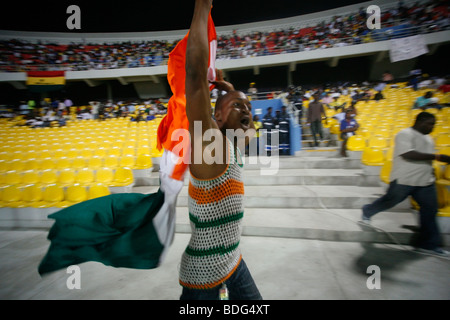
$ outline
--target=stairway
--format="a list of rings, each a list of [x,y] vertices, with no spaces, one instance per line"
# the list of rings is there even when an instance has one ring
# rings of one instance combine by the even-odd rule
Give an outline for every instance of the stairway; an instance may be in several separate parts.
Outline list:
[[[315,239],[329,241],[360,241],[409,244],[417,223],[417,216],[410,208],[409,201],[405,201],[389,211],[381,213],[373,218],[372,228],[358,224],[361,217],[361,207],[365,204],[373,201],[384,193],[385,187],[380,184],[367,186],[360,160],[336,157],[337,152],[336,148],[322,148],[302,151],[295,156],[280,157],[272,159],[274,163],[278,161],[277,174],[266,175],[270,166],[268,158],[244,157],[245,208],[243,231],[243,236],[279,237],[283,238]],[[177,218],[176,233],[190,233],[187,203],[188,195],[188,178],[186,177],[184,186],[178,197],[177,206]],[[158,172],[153,172],[143,185],[132,188],[134,192],[149,193],[157,190],[159,183]]]

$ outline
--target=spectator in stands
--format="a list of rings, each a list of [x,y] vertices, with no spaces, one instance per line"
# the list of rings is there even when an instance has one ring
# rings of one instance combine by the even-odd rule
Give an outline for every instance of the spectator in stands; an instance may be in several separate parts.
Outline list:
[[[381,197],[370,204],[364,205],[362,209],[362,222],[366,223],[370,223],[372,217],[381,211],[385,211],[393,207],[404,200],[409,196],[413,197],[420,207],[419,211],[420,219],[420,238],[418,242],[418,248],[428,253],[448,256],[449,253],[441,249],[441,238],[439,228],[436,219],[436,215],[438,211],[438,205],[434,171],[432,164],[433,160],[450,163],[450,156],[443,154],[436,154],[433,141],[428,135],[432,132],[436,122],[436,118],[433,114],[426,112],[421,112],[417,116],[413,127],[407,128],[402,130],[396,135],[392,169],[390,176],[390,184],[386,194]]]
[[[261,121],[260,120],[258,115],[254,115],[253,117],[253,121],[256,133],[255,134],[254,139],[251,140],[249,145],[247,147],[247,153],[252,156],[255,156],[260,154],[260,145],[259,147],[260,139],[260,129],[262,129],[263,125]]]
[[[428,106],[432,104],[434,102],[430,99],[433,97],[433,93],[432,91],[428,91],[422,96],[417,98],[413,106],[413,109],[420,109],[425,110]]]
[[[381,91],[376,91],[378,92],[374,95],[373,100],[378,101],[382,99],[384,99],[384,97]]]
[[[341,146],[341,150],[340,152],[342,157],[347,157],[346,148],[347,142],[349,137],[355,135],[358,128],[359,128],[359,124],[357,122],[353,117],[353,110],[348,108],[345,112],[345,117],[340,123],[340,129],[342,142]]]
[[[256,85],[255,82],[251,82],[249,86],[248,92],[248,96],[252,97],[251,98],[251,100],[257,100],[258,97],[257,96],[258,91],[255,85]]]
[[[319,94],[315,93],[313,96],[314,100],[310,102],[307,114],[307,125],[310,125],[312,136],[313,134],[314,144],[316,148],[318,145],[317,135],[318,133],[321,141],[323,140],[322,121],[322,115],[326,119],[325,109],[324,109],[323,105],[319,100]]]
[[[392,82],[394,79],[392,74],[387,70],[382,76],[382,81],[388,84]]]

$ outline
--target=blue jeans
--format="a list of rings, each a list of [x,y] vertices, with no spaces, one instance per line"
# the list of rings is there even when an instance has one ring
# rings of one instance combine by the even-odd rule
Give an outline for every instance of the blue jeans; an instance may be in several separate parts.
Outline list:
[[[242,258],[239,265],[233,274],[225,281],[229,294],[229,300],[263,300],[250,273],[243,259]],[[219,291],[222,286],[222,283],[218,286],[210,289],[191,289],[183,287],[182,296],[181,294],[180,300],[219,300]]]
[[[418,246],[425,249],[437,249],[441,244],[440,232],[437,224],[436,215],[438,211],[438,207],[437,194],[435,184],[423,187],[397,184],[396,180],[391,182],[386,194],[372,203],[362,206],[363,214],[366,218],[370,218],[379,212],[387,210],[393,207],[404,200],[409,196],[413,197],[420,207],[419,216],[420,214],[420,230]]]
[[[322,125],[322,121],[320,120],[316,120],[311,122],[311,126],[310,126],[316,148],[318,146],[317,135],[318,134],[319,134],[321,141],[323,138]]]

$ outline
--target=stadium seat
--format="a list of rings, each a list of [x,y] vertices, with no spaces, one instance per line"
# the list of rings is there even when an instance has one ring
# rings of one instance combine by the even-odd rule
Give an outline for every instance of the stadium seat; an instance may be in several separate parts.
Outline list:
[[[367,146],[370,147],[384,149],[388,148],[388,139],[382,136],[376,135],[374,136],[373,136],[368,139]]]
[[[40,159],[39,167],[41,170],[54,169],[56,168],[56,163],[54,159],[50,158]]]
[[[135,159],[134,155],[131,155],[127,154],[129,155],[123,155],[119,160],[119,165],[120,167],[124,167],[133,168],[135,164]]]
[[[6,185],[17,185],[22,183],[22,176],[21,172],[13,170],[12,170],[3,174],[3,176],[2,183]]]
[[[88,199],[92,199],[101,197],[106,196],[111,194],[109,189],[106,185],[99,183],[97,183],[89,186],[88,195]]]
[[[16,159],[11,160],[9,163],[9,170],[18,171],[23,171],[25,168],[25,160],[16,158]]]
[[[76,177],[76,173],[74,169],[70,168],[68,168],[61,170],[59,173],[58,179],[57,181],[59,185],[66,186],[72,185],[75,183]]]
[[[21,206],[22,194],[21,188],[17,185],[11,185],[4,188],[3,187],[2,194],[2,205],[6,207],[17,207]]]
[[[26,186],[22,189],[22,201],[24,202],[24,206],[28,207],[29,206],[35,206],[35,204],[42,200],[43,196],[43,194],[42,190],[40,186],[35,184],[31,184]]]
[[[140,146],[136,151],[136,156],[143,155],[141,154],[146,154],[151,155],[151,148],[147,145],[143,146]]]
[[[119,160],[118,156],[114,155],[109,155],[104,158],[104,164],[103,162],[104,167],[111,168],[117,168],[119,165]]]
[[[107,152],[108,156],[114,155],[112,156],[120,157],[122,154],[122,149],[118,147],[115,147],[108,149],[108,154]]]
[[[74,204],[88,200],[88,194],[85,186],[79,185],[80,184],[75,184],[68,187],[66,191],[65,200],[70,203],[68,204],[70,205]]]
[[[371,166],[382,166],[384,163],[384,155],[382,150],[377,148],[370,147],[366,147],[363,151],[361,157],[361,161],[364,165]]]
[[[35,206],[43,208],[54,207],[60,207],[60,208],[65,206],[63,202],[65,197],[64,192],[64,188],[61,186],[56,184],[52,184],[46,186],[43,191],[42,201]]]
[[[111,184],[111,186],[117,187],[122,186],[126,186],[131,184],[134,182],[134,178],[133,174],[132,169],[128,168],[120,167],[115,170],[115,171],[113,180]]]
[[[64,157],[59,158],[56,162],[55,168],[59,170],[70,168],[71,168],[72,164],[72,160],[69,158],[64,156]]]
[[[82,168],[77,171],[75,178],[75,182],[85,186],[90,184],[95,181],[93,180],[95,179],[93,170],[89,168]]]
[[[445,133],[442,133],[437,136],[436,135],[435,144],[438,149],[439,148],[450,146],[450,135]]]
[[[47,185],[54,184],[57,182],[58,178],[58,174],[56,170],[52,169],[46,169],[48,170],[43,170],[40,175],[40,184],[43,185]]]
[[[390,175],[392,167],[392,161],[388,160],[386,160],[381,168],[380,173],[380,177],[381,181],[387,184],[391,183],[390,182]]]
[[[93,169],[101,168],[103,165],[103,158],[99,156],[92,156],[87,160],[87,164],[88,168]]]
[[[139,169],[137,170],[144,169],[148,169],[153,167],[152,158],[150,154],[140,154],[139,156],[138,154],[134,167],[134,169]]]
[[[112,182],[114,177],[114,173],[112,168],[104,167],[97,169],[95,175],[95,181],[99,183],[102,183],[108,185]]]
[[[347,141],[347,150],[352,151],[363,151],[366,146],[366,138],[360,135],[352,135],[354,136],[350,136]]]
[[[73,158],[71,167],[74,169],[82,169],[87,167],[87,162],[85,158],[81,156],[76,156],[78,157]]]
[[[27,170],[22,173],[22,183],[25,185],[34,184],[38,184],[40,181],[40,175],[38,171],[34,170]]]

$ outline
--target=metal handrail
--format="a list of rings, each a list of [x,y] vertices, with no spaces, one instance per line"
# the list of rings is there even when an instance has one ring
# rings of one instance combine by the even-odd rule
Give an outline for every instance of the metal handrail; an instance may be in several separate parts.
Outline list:
[[[431,23],[420,25],[412,25],[408,27],[401,28],[397,28],[403,24],[371,31],[362,36],[358,36],[339,38],[329,38],[321,40],[316,39],[306,42],[299,41],[278,45],[271,47],[257,48],[252,45],[243,46],[228,48],[218,48],[217,53],[217,59],[236,59],[260,56],[266,56],[306,51],[340,47],[387,40],[411,36],[421,34],[427,34],[441,31],[450,30],[450,25],[445,25],[441,26],[435,23]],[[72,71],[97,70],[148,67],[167,64],[168,58],[161,58],[157,63],[140,64],[141,55],[130,62],[104,62],[49,64],[43,64],[37,65],[33,64],[25,65],[20,65],[0,64],[0,71],[7,72],[46,71]]]

